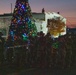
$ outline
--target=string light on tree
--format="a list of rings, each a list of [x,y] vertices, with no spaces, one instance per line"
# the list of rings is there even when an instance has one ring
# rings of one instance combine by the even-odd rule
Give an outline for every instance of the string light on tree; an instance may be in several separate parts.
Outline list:
[[[13,42],[15,40],[19,38],[17,37],[21,37],[22,39],[22,40],[26,41],[28,36],[31,35],[32,36],[36,36],[37,32],[37,30],[35,24],[36,23],[32,23],[33,19],[32,21],[32,16],[31,9],[29,5],[28,0],[16,0],[16,4],[14,10],[13,16],[11,22],[10,29],[9,27],[9,32],[10,40],[11,38]],[[26,35],[27,35],[27,36],[26,37]],[[14,38],[15,37],[17,38]]]

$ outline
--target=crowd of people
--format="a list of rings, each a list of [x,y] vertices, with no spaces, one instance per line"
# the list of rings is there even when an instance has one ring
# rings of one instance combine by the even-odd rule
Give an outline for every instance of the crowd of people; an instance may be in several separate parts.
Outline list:
[[[16,67],[23,67],[28,68],[26,67],[33,68],[39,68],[37,67],[42,68],[66,68],[70,67],[75,64],[76,60],[76,56],[75,55],[76,51],[75,50],[76,48],[74,46],[76,45],[74,45],[76,42],[75,38],[74,40],[75,37],[69,34],[64,35],[66,36],[61,36],[58,38],[51,38],[51,36],[49,32],[46,36],[45,36],[43,32],[41,32],[37,34],[38,35],[34,37],[30,36],[29,37],[26,41],[23,41],[18,39],[14,42],[11,42],[10,40],[6,42],[5,46],[4,44],[5,47],[3,51],[5,52],[3,52],[4,54],[4,59],[3,61],[4,65],[8,65]]]

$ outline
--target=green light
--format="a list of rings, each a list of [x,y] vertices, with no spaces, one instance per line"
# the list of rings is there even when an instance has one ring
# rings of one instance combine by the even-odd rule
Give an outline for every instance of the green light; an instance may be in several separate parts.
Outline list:
[[[26,41],[28,40],[28,37],[23,37],[23,40]]]
[[[25,33],[21,36],[23,36],[23,40],[26,41],[28,40],[28,37]]]
[[[53,48],[57,49],[59,47],[59,43],[57,42],[55,43],[53,43],[52,47],[53,45]]]

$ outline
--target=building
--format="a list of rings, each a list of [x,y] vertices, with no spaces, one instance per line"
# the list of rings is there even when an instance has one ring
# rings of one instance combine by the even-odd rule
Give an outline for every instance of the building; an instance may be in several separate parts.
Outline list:
[[[67,33],[70,34],[75,34],[76,36],[76,28],[67,28]]]
[[[63,21],[66,25],[66,19],[63,17],[58,13],[52,12],[53,13],[47,12],[49,13],[45,12],[43,13],[32,13],[33,17],[34,20],[36,25],[37,29],[38,32],[43,31],[44,34],[45,32],[45,36],[47,34],[48,30],[47,23],[48,25],[48,19],[53,19],[60,18],[62,22]],[[9,13],[7,14],[0,15],[0,32],[3,32],[5,38],[6,37],[8,36],[9,27],[11,23],[12,16],[13,15]],[[66,28],[65,31],[64,30],[63,35],[67,34],[66,33]],[[56,36],[57,37],[60,35]],[[65,28],[65,27],[64,26],[64,28]]]
[[[48,28],[49,29],[48,25],[48,21],[49,19],[53,19],[57,20],[59,18],[61,22],[63,22],[65,25],[63,28],[64,30],[64,32],[60,32],[62,33],[55,35],[57,36],[53,35],[52,36],[52,37],[57,38],[61,35],[61,36],[66,34],[66,22],[66,18],[62,17],[59,13],[51,12],[53,13],[47,12],[49,13],[45,12],[44,15],[45,13],[44,17],[40,18],[41,19],[36,19],[35,22],[37,29],[38,32],[43,31],[44,34],[45,32],[45,36],[48,32]]]

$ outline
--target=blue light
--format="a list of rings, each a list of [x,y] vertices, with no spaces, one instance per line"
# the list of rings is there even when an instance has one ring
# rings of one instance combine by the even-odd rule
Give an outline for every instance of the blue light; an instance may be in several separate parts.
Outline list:
[[[25,34],[24,32],[23,37],[27,37],[26,32]]]
[[[26,20],[27,22],[28,18],[26,18]]]
[[[12,37],[12,41],[14,41],[14,32],[12,30],[10,33]]]
[[[12,30],[11,33],[12,36],[14,34]]]
[[[20,20],[18,20],[18,22],[19,24]]]
[[[23,10],[24,9],[24,5],[22,5]]]
[[[28,40],[28,37],[25,32],[22,36],[23,36],[23,40],[25,41]]]

